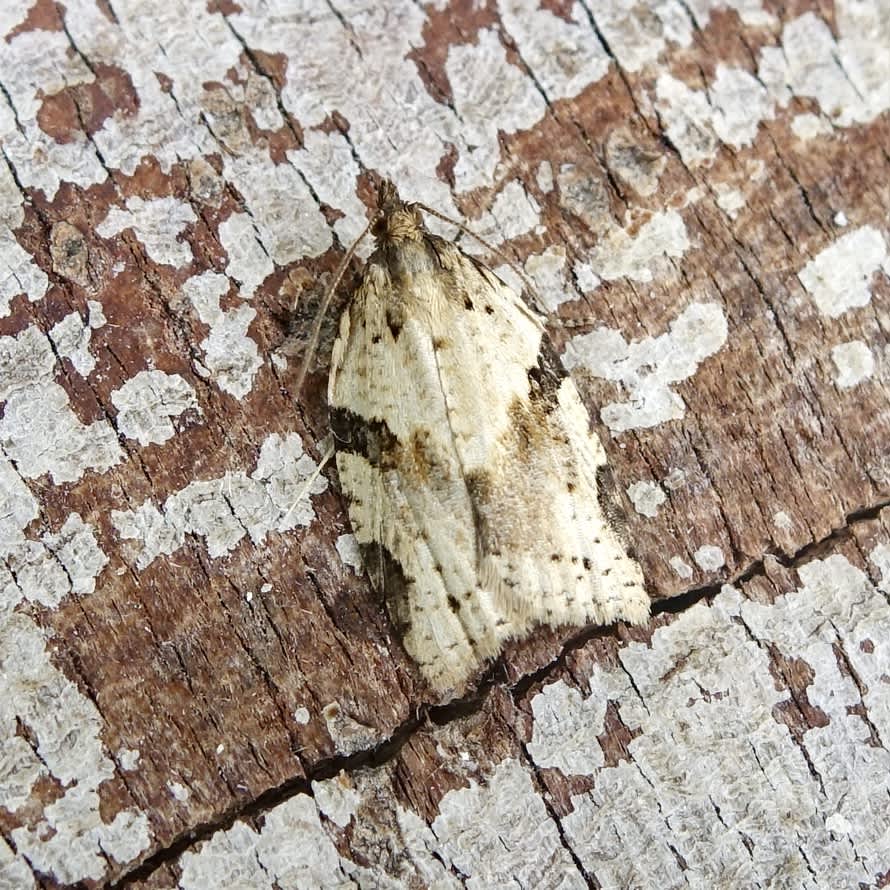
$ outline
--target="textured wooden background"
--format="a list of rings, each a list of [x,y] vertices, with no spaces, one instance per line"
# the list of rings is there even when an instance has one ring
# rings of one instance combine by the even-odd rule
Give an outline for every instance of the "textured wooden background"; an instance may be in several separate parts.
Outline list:
[[[151,3],[138,0],[37,0],[0,9],[0,848],[0,888],[634,887],[881,887],[890,885],[890,488],[890,78],[890,8],[886,1],[776,4],[754,0],[576,3],[555,0]],[[510,649],[467,699],[443,705],[425,689],[361,573],[331,465],[312,481],[327,433],[324,382],[336,311],[326,324],[317,364],[299,400],[292,392],[313,311],[344,251],[365,225],[378,175],[393,177],[404,195],[461,218],[524,269],[546,303],[557,348],[580,386],[627,500],[631,533],[656,605],[650,627],[544,631]],[[513,269],[463,240],[509,280]]]

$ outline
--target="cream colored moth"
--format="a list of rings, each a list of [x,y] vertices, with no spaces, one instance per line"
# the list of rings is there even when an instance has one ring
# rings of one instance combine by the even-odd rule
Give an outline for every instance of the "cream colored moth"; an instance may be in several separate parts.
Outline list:
[[[382,594],[406,649],[434,690],[458,694],[485,660],[498,654],[506,640],[525,636],[537,625],[572,625],[646,622],[650,608],[639,565],[626,551],[615,511],[603,490],[609,475],[606,456],[573,383],[559,363],[540,317],[491,271],[451,243],[426,231],[418,204],[403,203],[392,183],[384,183],[372,231],[377,247],[365,265],[362,279],[342,317],[333,350],[328,393],[339,480],[371,583]]]

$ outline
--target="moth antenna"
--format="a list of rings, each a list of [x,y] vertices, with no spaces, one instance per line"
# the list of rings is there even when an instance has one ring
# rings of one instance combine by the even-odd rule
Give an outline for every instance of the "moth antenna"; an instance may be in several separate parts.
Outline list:
[[[461,231],[475,240],[492,253],[506,262],[521,279],[532,295],[538,307],[543,305],[535,287],[524,272],[509,256],[474,232],[466,225],[422,203],[412,202],[415,207],[419,208],[430,215],[457,227]]]
[[[317,348],[325,316],[338,286],[349,264],[357,249],[381,214],[377,212],[372,218],[361,233],[351,245],[341,261],[331,283],[326,290],[317,311],[305,357],[298,374],[294,389],[294,395],[298,396],[301,391]]]
[[[311,487],[335,452],[335,448],[332,440],[328,439],[316,469],[306,478],[303,485],[298,492],[291,506],[279,522],[279,526],[285,524],[294,510],[300,502],[310,491]]]

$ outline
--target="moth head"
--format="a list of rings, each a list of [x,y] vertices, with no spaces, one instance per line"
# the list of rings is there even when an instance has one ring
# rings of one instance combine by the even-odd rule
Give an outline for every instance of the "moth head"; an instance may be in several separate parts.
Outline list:
[[[394,184],[386,179],[381,185],[378,198],[378,215],[372,226],[372,234],[378,242],[384,241],[419,240],[423,237],[424,229],[422,214],[416,205],[402,201]]]

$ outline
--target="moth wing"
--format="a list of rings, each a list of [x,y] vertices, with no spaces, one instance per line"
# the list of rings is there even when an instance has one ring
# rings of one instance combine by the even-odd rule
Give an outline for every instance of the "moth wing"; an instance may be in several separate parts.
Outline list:
[[[515,292],[451,243],[435,241],[441,262],[451,277],[447,293],[439,294],[430,320],[437,369],[455,451],[470,500],[476,540],[479,586],[493,594],[495,607],[518,634],[534,623],[562,624],[609,623],[621,619],[640,624],[648,618],[649,602],[638,563],[627,553],[619,514],[608,484],[610,476],[603,447],[589,427],[589,418],[575,387],[556,358],[542,323]]]
[[[390,281],[380,266],[369,266],[362,284],[344,314],[333,353],[329,387],[332,426],[337,440],[337,463],[341,487],[347,499],[351,523],[372,582],[384,598],[406,648],[431,684],[438,689],[458,688],[481,662],[499,651],[503,640],[514,632],[504,615],[495,608],[493,595],[479,587],[474,508],[450,432],[428,320],[416,312],[400,312]]]
[[[368,264],[362,284],[344,315],[332,359],[329,393],[341,485],[349,501],[350,517],[373,583],[382,592],[407,649],[432,685],[440,689],[459,687],[485,657],[498,653],[505,638],[521,635],[533,625],[646,620],[649,604],[638,564],[627,554],[611,500],[603,495],[608,471],[603,446],[589,430],[587,414],[574,386],[555,358],[540,319],[499,279],[448,242],[427,237],[424,254],[396,258],[410,272],[396,288],[382,262]]]

